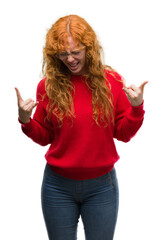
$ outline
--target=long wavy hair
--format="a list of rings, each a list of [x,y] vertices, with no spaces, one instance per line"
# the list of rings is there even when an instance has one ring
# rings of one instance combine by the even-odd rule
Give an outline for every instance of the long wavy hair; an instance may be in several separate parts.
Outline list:
[[[111,67],[107,66],[102,63],[102,49],[95,33],[91,26],[82,18],[76,15],[68,15],[57,20],[48,31],[46,37],[46,41],[45,45],[43,49],[43,64],[42,69],[43,73],[46,78],[46,93],[49,99],[48,110],[48,116],[53,114],[57,117],[60,128],[63,123],[63,119],[66,117],[71,119],[75,118],[75,112],[74,110],[72,92],[75,91],[73,84],[71,81],[71,74],[68,69],[64,64],[57,56],[59,51],[65,50],[65,45],[67,41],[68,36],[71,36],[78,46],[80,43],[86,47],[86,74],[83,75],[88,88],[92,90],[92,96],[93,118],[98,126],[104,123],[104,126],[107,126],[109,122],[114,122],[113,109],[113,103],[112,98],[111,87],[109,82],[106,77],[105,70],[110,70],[114,71]]]

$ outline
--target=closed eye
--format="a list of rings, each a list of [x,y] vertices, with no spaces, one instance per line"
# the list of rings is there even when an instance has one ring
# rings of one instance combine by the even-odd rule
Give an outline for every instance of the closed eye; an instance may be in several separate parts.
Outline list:
[[[63,57],[67,56],[68,55],[67,52],[61,52],[59,55]]]
[[[77,55],[81,53],[78,51],[73,51],[72,54],[75,55]]]

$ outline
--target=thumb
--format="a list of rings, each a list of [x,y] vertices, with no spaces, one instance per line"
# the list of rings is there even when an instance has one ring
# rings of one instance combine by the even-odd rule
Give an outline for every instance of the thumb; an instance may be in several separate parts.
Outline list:
[[[143,92],[144,91],[144,87],[148,82],[149,81],[144,81],[139,87],[139,89]]]

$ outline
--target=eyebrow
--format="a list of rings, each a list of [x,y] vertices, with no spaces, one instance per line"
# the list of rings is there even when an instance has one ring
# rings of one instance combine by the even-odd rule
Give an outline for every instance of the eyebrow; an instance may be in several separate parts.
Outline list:
[[[70,52],[83,50],[85,47],[85,46],[71,50],[67,50],[69,51],[70,51]],[[59,51],[62,52],[68,52],[65,50],[61,50],[63,51]]]

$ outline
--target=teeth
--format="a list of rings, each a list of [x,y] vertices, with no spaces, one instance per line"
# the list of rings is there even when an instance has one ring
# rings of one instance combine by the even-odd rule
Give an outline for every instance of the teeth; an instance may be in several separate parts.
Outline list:
[[[77,63],[73,65],[68,64],[71,66],[72,67],[78,66],[76,65],[79,63]]]

